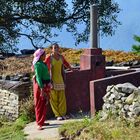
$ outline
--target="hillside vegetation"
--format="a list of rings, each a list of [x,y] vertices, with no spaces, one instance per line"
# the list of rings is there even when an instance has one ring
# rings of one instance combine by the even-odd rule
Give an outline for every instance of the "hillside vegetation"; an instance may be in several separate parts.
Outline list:
[[[139,118],[133,122],[128,121],[120,119],[121,118],[116,118],[116,116],[109,116],[111,117],[104,121],[99,121],[98,115],[94,117],[96,118],[91,119],[86,117],[81,121],[76,121],[64,124],[59,129],[60,136],[64,138],[62,139],[75,140],[139,140],[140,136],[140,118]]]
[[[7,58],[3,60],[0,60],[0,75],[10,74],[23,73],[30,73],[31,71],[31,67],[33,56],[31,55],[27,55],[29,56],[11,57]],[[115,63],[124,62],[136,60],[140,60],[140,55],[137,55],[131,52],[126,53],[128,52],[119,51],[109,50],[105,50],[104,52],[103,50],[103,55],[107,56],[106,57],[106,61],[111,61],[112,59]],[[74,49],[62,48],[61,51],[62,53],[70,64],[79,64],[80,62],[80,56],[83,52],[83,49]],[[51,52],[49,47],[48,49],[45,49],[48,55]]]

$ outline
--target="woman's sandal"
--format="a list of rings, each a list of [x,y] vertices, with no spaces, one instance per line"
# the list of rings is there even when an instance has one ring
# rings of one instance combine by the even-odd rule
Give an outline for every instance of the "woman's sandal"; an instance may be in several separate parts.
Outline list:
[[[41,130],[43,129],[42,126],[37,126],[39,127],[36,129]]]
[[[64,119],[62,120],[65,120],[70,118],[70,117],[66,115],[66,116],[61,117]]]
[[[51,124],[49,123],[44,123],[43,126],[47,126]]]

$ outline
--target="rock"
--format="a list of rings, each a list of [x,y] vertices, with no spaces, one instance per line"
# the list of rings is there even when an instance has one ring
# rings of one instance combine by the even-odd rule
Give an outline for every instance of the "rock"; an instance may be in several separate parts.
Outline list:
[[[20,51],[23,55],[32,54],[36,51],[33,49],[24,49]]]
[[[24,72],[23,77],[30,77],[30,73],[25,73]]]
[[[134,107],[135,106],[131,105],[130,104],[129,109],[132,113],[134,109]]]
[[[129,109],[129,105],[125,104],[127,105],[124,105],[123,109],[124,107],[124,110],[128,111]]]
[[[135,108],[134,107],[134,112],[136,115],[140,115],[140,106]]]
[[[28,77],[24,77],[20,80],[23,82],[26,82],[30,81],[30,78]]]
[[[132,66],[139,65],[140,65],[140,61],[136,60],[132,62]]]
[[[114,99],[115,97],[114,93],[113,95],[112,93],[108,99],[109,101]]]
[[[121,99],[123,103],[124,103],[127,97],[122,97]]]
[[[116,105],[120,110],[123,106],[124,105],[120,103]]]
[[[117,93],[114,93],[115,97],[116,100],[122,99],[120,98],[122,97],[121,94]]]
[[[13,76],[12,78],[11,76],[11,81],[19,81],[20,79],[20,77],[18,76]]]
[[[113,93],[109,92],[107,92],[107,93],[103,98],[104,101],[108,100],[109,96]]]
[[[133,104],[131,104],[135,107],[133,108],[140,107],[140,103],[138,102],[133,102]]]
[[[118,92],[122,92],[128,94],[130,94],[136,89],[138,88],[136,87],[130,83],[123,83],[125,84],[120,84],[116,85],[116,89],[117,87]]]
[[[132,104],[133,101],[135,97],[135,96],[134,92],[133,94],[131,94],[126,98],[125,103],[130,104]]]
[[[106,66],[113,66],[114,62],[113,60],[111,61],[106,62]]]
[[[0,56],[0,60],[3,60],[7,57],[2,56]]]
[[[133,118],[134,114],[131,112],[129,112],[127,113],[130,118]]]
[[[126,111],[123,107],[120,111],[123,113],[127,112]]]
[[[140,61],[139,60],[135,60],[135,61],[121,62],[121,63],[114,64],[114,66],[132,66],[130,67],[140,66]]]
[[[10,80],[10,76],[8,74],[5,78],[5,80]]]

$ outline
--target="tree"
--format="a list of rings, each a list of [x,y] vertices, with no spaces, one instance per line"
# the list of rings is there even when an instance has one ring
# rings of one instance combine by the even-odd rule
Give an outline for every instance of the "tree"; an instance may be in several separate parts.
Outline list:
[[[132,47],[132,51],[135,53],[140,55],[140,45],[133,45]],[[140,43],[140,36],[134,35],[134,40],[139,43]]]
[[[75,39],[76,45],[83,41],[88,41],[89,31],[89,19],[90,15],[89,14],[90,0],[71,0],[72,8],[70,9],[67,2],[69,0],[0,0],[0,51],[9,50],[15,51],[14,48],[19,41],[19,37],[23,36],[27,37],[35,48],[39,47],[48,42],[52,43],[51,37],[58,36],[54,29],[62,30],[64,28],[69,32],[71,32]],[[99,4],[99,29],[102,35],[113,35],[116,27],[121,23],[117,21],[117,14],[120,10],[117,3],[113,2],[110,0],[96,0]],[[85,28],[81,32],[78,28],[78,24],[83,24]]]

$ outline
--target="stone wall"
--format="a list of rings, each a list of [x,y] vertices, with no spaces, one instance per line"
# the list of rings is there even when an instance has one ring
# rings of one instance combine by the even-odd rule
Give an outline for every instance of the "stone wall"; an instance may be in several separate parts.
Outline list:
[[[93,114],[94,115],[96,111],[98,111],[102,109],[103,103],[104,103],[103,98],[105,96],[106,92],[107,86],[119,84],[128,83],[128,82],[132,84],[137,87],[139,87],[140,85],[140,71],[136,72],[132,72],[125,74],[115,76],[111,77],[109,77],[97,80],[91,81],[90,82],[90,106],[91,114]]]
[[[18,99],[19,101],[19,96],[16,94],[12,92],[5,90],[0,89],[0,114],[1,116],[5,116],[7,118],[11,120],[15,120],[18,116],[18,108],[19,104]]]
[[[9,77],[8,79],[10,80],[4,80],[7,78],[0,79],[0,115],[5,117],[9,119],[10,120],[16,120],[14,119],[18,118],[19,114],[19,110],[20,104],[19,104],[21,100],[27,98],[30,94],[31,83],[30,80],[29,75],[25,77],[20,75],[20,77],[19,79],[17,75],[16,78],[17,76],[16,80],[12,79],[9,75],[8,77]]]
[[[102,118],[101,119],[103,120],[107,118],[110,113],[110,112],[115,115],[124,119],[130,120],[133,121],[138,117],[140,116],[140,87],[136,87],[130,83],[123,83],[125,84],[120,84],[108,86],[106,90],[106,94],[103,98],[104,103],[102,108],[102,112],[101,114]]]

